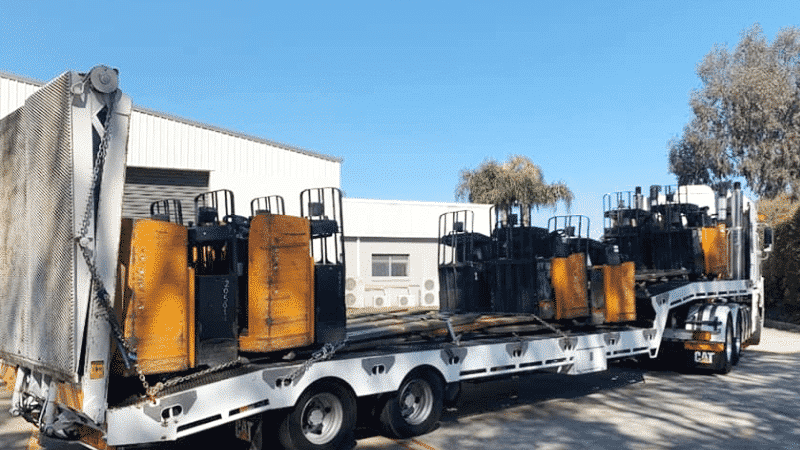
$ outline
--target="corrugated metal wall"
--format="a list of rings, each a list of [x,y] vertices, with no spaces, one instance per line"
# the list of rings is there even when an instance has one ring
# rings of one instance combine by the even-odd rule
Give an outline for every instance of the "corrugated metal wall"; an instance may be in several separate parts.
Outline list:
[[[208,191],[209,175],[207,171],[192,171],[169,169],[157,169],[127,166],[123,197],[123,217],[134,218],[145,218],[150,217],[150,206],[152,202],[168,199],[180,200],[184,224],[194,220],[194,199],[198,194]]]
[[[194,170],[211,170],[229,173],[238,173],[249,176],[296,177],[330,179],[339,175],[339,160],[267,141],[248,137],[162,115],[138,108],[132,117],[129,147],[128,164],[133,166],[189,169]]]
[[[209,190],[230,189],[235,193],[237,214],[248,215],[250,201],[255,197],[277,194],[285,197],[288,214],[299,214],[299,194],[301,190],[314,187],[339,187],[341,163],[338,159],[279,143],[240,134],[234,132],[152,111],[135,106],[132,113],[128,147],[128,166],[158,169],[172,169],[205,172],[209,174],[208,185]],[[18,107],[42,84],[35,81],[0,73],[0,118]]]
[[[236,197],[236,212],[245,215],[249,213],[249,203],[255,197],[278,194],[285,197],[288,214],[299,214],[299,194],[301,190],[313,187],[340,187],[340,162],[336,159],[264,140],[259,140],[201,124],[197,124],[138,108],[132,115],[128,159],[128,166],[207,171],[211,173],[208,189],[231,189]]]
[[[9,78],[0,72],[0,117],[4,117],[9,113],[20,107],[24,104],[25,99],[38,89],[40,84],[20,78]]]

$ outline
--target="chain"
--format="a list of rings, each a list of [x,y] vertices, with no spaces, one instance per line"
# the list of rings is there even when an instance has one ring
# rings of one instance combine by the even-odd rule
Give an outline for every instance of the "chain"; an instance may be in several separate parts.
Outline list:
[[[343,348],[347,343],[346,338],[345,340],[335,344],[329,343],[325,343],[323,347],[313,353],[311,357],[307,360],[298,368],[287,377],[292,380],[299,379],[314,363],[329,359],[339,350]]]
[[[558,329],[540,317],[534,314],[530,314],[530,316],[543,325],[551,331],[563,338],[568,338],[569,336],[565,333],[559,329]]]
[[[85,210],[83,215],[78,243],[90,273],[95,288],[97,300],[116,340],[127,366],[132,362],[135,370],[147,396],[151,401],[155,401],[156,396],[165,389],[176,385],[205,375],[232,367],[241,363],[238,359],[222,364],[186,376],[176,377],[152,386],[148,382],[136,359],[136,351],[125,339],[122,328],[117,319],[107,291],[94,260],[93,252],[90,247],[91,239],[89,233],[95,198],[108,150],[111,134],[114,105],[113,93],[107,94],[106,101],[107,112],[103,126],[104,132],[95,158],[90,191],[87,197]]]
[[[145,391],[149,391],[149,385],[136,361],[136,352],[125,339],[122,328],[117,319],[107,290],[95,264],[94,255],[90,246],[92,238],[88,236],[94,207],[95,197],[99,187],[100,176],[107,156],[110,141],[112,126],[112,118],[114,111],[114,93],[108,93],[106,97],[106,115],[103,125],[104,129],[95,159],[92,174],[91,186],[87,197],[78,242],[83,257],[88,267],[95,290],[97,301],[102,311],[111,328],[112,333],[119,347],[126,366],[130,366],[131,360]]]
[[[460,335],[456,335],[455,331],[452,325],[452,317],[446,317],[445,322],[449,335],[451,339],[456,345],[460,346]]]
[[[148,398],[154,400],[159,393],[168,388],[203,376],[212,373],[233,367],[242,363],[242,360],[238,359],[225,363],[194,373],[184,376],[172,378],[164,382],[160,382],[151,387],[147,383],[140,371],[140,379],[145,386],[145,390]],[[334,354],[345,346],[347,340],[334,344],[326,343],[298,368],[290,374],[288,378],[293,380],[298,379],[316,362],[327,360],[334,356]]]
[[[570,338],[567,334],[562,331],[546,321],[537,315],[533,314],[527,314],[549,330],[556,334],[560,337],[565,338]],[[451,318],[452,317],[448,317],[444,319],[446,325],[451,339],[456,345],[460,345],[460,335],[456,335],[455,330],[452,325]]]
[[[78,243],[89,270],[96,292],[96,297],[103,312],[112,329],[115,338],[120,346],[126,361],[135,358],[135,352],[125,341],[121,326],[117,320],[109,296],[94,260],[93,252],[90,247],[91,239],[89,235],[89,229],[94,208],[95,195],[99,187],[98,185],[107,154],[110,140],[114,107],[113,93],[106,95],[106,115],[104,123],[104,131],[94,163],[91,185],[87,198],[79,236]]]
[[[157,395],[162,391],[168,388],[212,373],[233,367],[242,363],[241,359],[237,359],[229,362],[208,368],[188,375],[172,378],[164,382],[157,382],[154,386],[150,387],[145,380],[144,381],[140,375],[140,380],[142,380],[145,385],[146,394],[148,398],[154,401]]]

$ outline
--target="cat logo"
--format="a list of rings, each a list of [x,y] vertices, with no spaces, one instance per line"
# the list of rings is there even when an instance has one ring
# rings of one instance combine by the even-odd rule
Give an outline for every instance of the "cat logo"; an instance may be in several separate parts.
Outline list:
[[[714,353],[705,351],[695,351],[694,356],[694,362],[702,364],[712,364],[713,360]]]

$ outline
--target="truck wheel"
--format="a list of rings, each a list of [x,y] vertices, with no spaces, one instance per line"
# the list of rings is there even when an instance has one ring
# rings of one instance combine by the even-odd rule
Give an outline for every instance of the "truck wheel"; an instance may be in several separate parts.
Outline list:
[[[432,430],[440,419],[443,407],[443,394],[444,388],[442,380],[435,374],[424,371],[410,374],[403,382],[396,394],[389,397],[382,409],[379,417],[382,430],[388,436],[398,438],[407,438],[424,434]]]
[[[734,331],[733,344],[732,365],[737,365],[740,359],[742,349],[743,325],[741,314],[737,314],[737,318],[736,318]]]
[[[763,311],[761,311],[757,317],[756,328],[749,340],[750,345],[757,345],[760,343],[763,323]]]
[[[732,368],[734,349],[733,324],[730,316],[729,316],[726,322],[725,331],[725,335],[724,350],[718,355],[719,361],[718,359],[717,373],[726,374],[730,372]]]
[[[335,382],[320,382],[311,386],[302,394],[294,408],[283,420],[278,431],[280,442],[286,448],[292,450],[330,450],[342,448],[346,440],[352,440],[356,419],[356,400],[350,390]]]

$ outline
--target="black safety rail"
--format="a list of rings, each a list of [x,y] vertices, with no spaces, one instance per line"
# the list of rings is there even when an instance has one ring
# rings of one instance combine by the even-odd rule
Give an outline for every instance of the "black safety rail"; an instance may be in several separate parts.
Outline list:
[[[437,258],[440,286],[440,310],[446,313],[473,312],[489,311],[491,307],[485,276],[482,270],[482,262],[490,258],[490,237],[474,232],[474,212],[466,210],[445,213],[439,216],[438,231],[438,254]]]
[[[587,216],[579,215],[563,215],[561,216],[553,216],[548,221],[548,231],[552,237],[552,252],[554,257],[565,257],[575,253],[582,253],[589,257],[591,240],[589,239],[590,227],[590,220]]]
[[[476,238],[473,232],[474,226],[474,212],[466,210],[445,213],[439,216],[438,229],[438,257],[437,261],[439,266],[473,262],[476,259],[480,259],[478,255],[473,254]]]
[[[182,205],[180,199],[165,199],[150,203],[150,212],[151,218],[159,220],[171,222],[183,225]]]
[[[235,360],[237,356],[237,346],[239,315],[247,297],[247,240],[249,232],[249,220],[245,217],[235,215],[234,193],[226,189],[203,193],[195,197],[196,224],[188,229],[189,259],[195,273],[195,283],[196,319],[198,323],[197,350],[198,365],[215,365]]]
[[[301,217],[309,218],[311,229],[311,236],[315,241],[311,251],[316,263],[325,264],[344,264],[343,221],[341,191],[337,188],[330,187],[326,188],[316,188],[303,190],[300,195]]]
[[[235,210],[234,195],[232,191],[225,189],[202,193],[196,196],[194,200],[196,219],[196,224],[199,226],[205,224],[214,224],[225,220],[226,217],[235,215]],[[221,207],[224,214],[220,217],[220,211]]]
[[[634,192],[620,192],[604,195],[604,241],[609,244],[616,245],[623,260],[636,262],[637,276],[651,274],[655,277],[662,275],[669,276],[700,275],[703,271],[703,259],[700,234],[702,228],[716,225],[717,219],[708,215],[708,209],[688,202],[688,193],[677,186],[650,186],[649,198],[644,196],[640,187]]]
[[[342,201],[342,193],[337,187],[307,189],[301,192],[300,197],[301,216],[309,220],[311,243],[311,254],[314,261],[315,340],[318,344],[340,342],[346,338],[346,311],[344,291],[345,265]]]
[[[603,208],[604,230],[606,236],[617,235],[624,232],[628,227],[635,227],[641,224],[650,216],[646,208],[646,199],[642,196],[640,187],[636,187],[636,191],[625,191],[605,194],[603,198]]]
[[[251,201],[251,217],[261,213],[284,215],[285,213],[285,205],[283,197],[279,195],[274,195],[270,196],[267,196],[255,198]]]
[[[486,264],[487,277],[490,288],[493,312],[519,314],[544,314],[540,307],[542,301],[549,301],[551,296],[549,279],[550,265],[549,261],[552,256],[552,239],[546,228],[531,226],[532,207],[515,204],[495,207],[490,212],[493,225],[492,236],[492,257]]]

